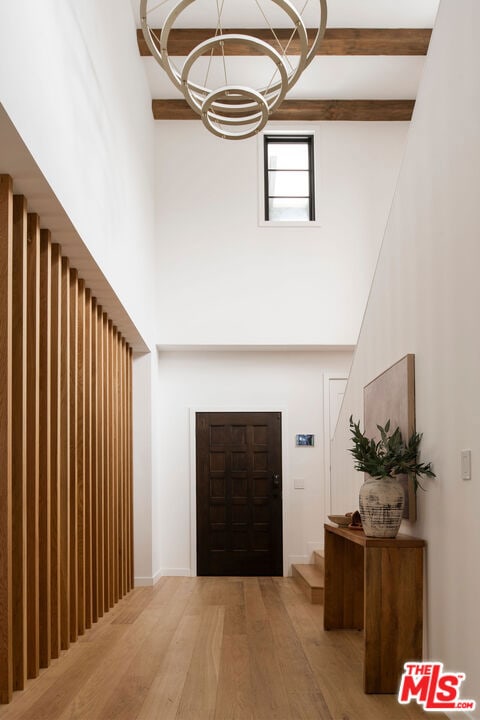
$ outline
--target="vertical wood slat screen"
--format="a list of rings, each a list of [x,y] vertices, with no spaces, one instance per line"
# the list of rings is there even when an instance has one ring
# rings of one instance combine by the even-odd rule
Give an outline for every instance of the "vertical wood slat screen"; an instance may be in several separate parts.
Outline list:
[[[132,350],[47,231],[41,228],[40,217],[28,211],[25,197],[13,195],[13,183],[8,175],[0,175],[0,692],[0,703],[10,702],[13,690],[23,690],[27,678],[33,678],[83,633],[133,587],[132,428],[131,377]]]

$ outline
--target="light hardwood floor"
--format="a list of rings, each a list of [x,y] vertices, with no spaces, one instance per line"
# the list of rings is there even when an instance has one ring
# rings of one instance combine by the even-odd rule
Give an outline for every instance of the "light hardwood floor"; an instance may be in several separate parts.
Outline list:
[[[132,592],[35,680],[28,681],[25,692],[15,694],[10,706],[0,706],[0,720],[363,720],[413,720],[419,718],[437,719],[446,717],[435,713],[423,713],[416,704],[400,707],[395,696],[365,695],[362,690],[362,634],[356,631],[323,632],[322,626],[323,606],[309,604],[291,578],[163,578],[155,588],[139,588]]]

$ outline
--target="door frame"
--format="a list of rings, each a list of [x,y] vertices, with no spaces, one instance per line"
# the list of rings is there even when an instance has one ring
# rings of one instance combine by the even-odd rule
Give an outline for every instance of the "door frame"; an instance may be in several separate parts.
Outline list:
[[[282,459],[282,526],[283,576],[287,575],[287,556],[285,540],[285,529],[287,525],[287,516],[285,498],[285,493],[289,486],[289,476],[287,472],[288,465],[287,418],[288,412],[286,408],[277,406],[240,406],[236,405],[228,406],[214,406],[202,405],[189,408],[190,440],[190,576],[197,577],[197,533],[196,508],[196,413],[205,413],[222,412],[226,413],[233,412],[277,412],[281,413],[282,449],[281,455]]]
[[[332,513],[331,500],[332,491],[331,490],[331,452],[330,429],[330,382],[333,380],[345,380],[348,385],[349,374],[347,376],[337,373],[324,372],[323,383],[323,414],[324,436],[324,475],[325,479],[324,492],[324,521],[328,522],[328,515]]]

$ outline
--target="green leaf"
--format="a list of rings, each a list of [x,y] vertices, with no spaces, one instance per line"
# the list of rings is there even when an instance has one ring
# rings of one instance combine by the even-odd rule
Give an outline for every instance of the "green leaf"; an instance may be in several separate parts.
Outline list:
[[[414,432],[405,444],[399,426],[390,434],[390,419],[386,420],[385,426],[377,425],[381,438],[378,442],[373,438],[367,438],[360,428],[360,422],[354,422],[352,415],[349,420],[352,439],[352,446],[349,450],[355,461],[354,466],[356,470],[366,473],[374,477],[391,477],[401,474],[409,474],[414,479],[415,491],[418,487],[423,488],[418,480],[418,476],[436,477],[430,463],[419,463],[418,458],[419,446],[422,438],[421,434]]]

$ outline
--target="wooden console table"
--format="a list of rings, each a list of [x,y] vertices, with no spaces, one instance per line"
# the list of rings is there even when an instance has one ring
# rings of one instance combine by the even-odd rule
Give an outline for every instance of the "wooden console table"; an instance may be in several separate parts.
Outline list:
[[[422,659],[423,611],[423,556],[424,540],[400,534],[395,539],[381,538],[367,538],[363,531],[339,528],[325,524],[325,585],[324,630],[345,629],[364,629],[364,693],[397,693],[405,661]]]

